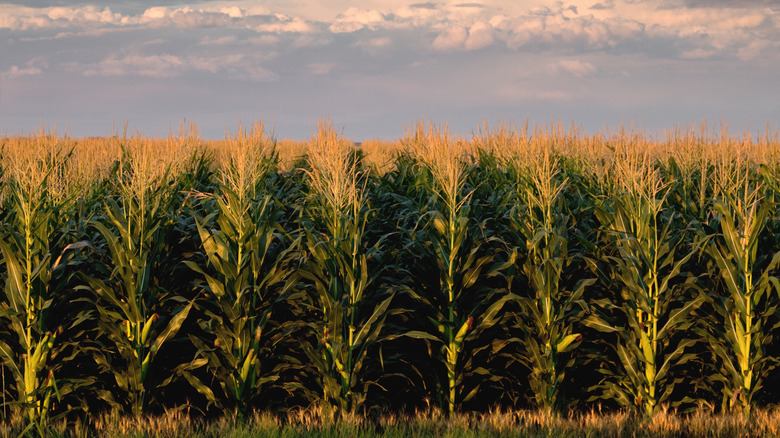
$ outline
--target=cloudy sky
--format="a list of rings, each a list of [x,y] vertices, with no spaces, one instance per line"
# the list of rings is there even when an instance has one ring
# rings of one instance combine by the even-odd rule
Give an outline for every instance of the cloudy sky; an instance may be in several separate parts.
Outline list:
[[[28,133],[44,124],[74,136],[107,135],[126,120],[132,130],[149,135],[165,135],[183,120],[197,122],[205,138],[220,138],[242,121],[263,120],[279,138],[306,138],[319,118],[328,117],[352,139],[399,138],[410,124],[422,118],[439,123],[447,122],[454,132],[467,134],[486,120],[543,123],[553,118],[583,126],[588,132],[617,127],[622,122],[656,130],[708,120],[712,124],[727,120],[731,130],[777,128],[780,121],[780,0],[442,0],[438,1],[358,0],[155,1],[132,0],[92,2],[22,0],[0,3],[0,134]]]

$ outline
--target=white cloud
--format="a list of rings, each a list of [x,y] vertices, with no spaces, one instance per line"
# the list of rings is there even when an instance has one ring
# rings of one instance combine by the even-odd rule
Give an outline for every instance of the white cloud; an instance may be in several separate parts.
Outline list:
[[[13,65],[1,75],[4,77],[10,79],[27,76],[39,76],[43,74],[43,70],[47,68],[48,66],[45,60],[39,57],[36,57],[26,62],[23,66]]]
[[[605,0],[581,0],[528,2],[444,0],[401,5],[392,0],[368,0],[347,4],[334,0],[315,5],[290,2],[269,2],[261,4],[247,0],[232,2],[214,0],[182,6],[152,6],[129,13],[125,7],[120,14],[107,7],[93,5],[35,8],[0,4],[0,28],[11,29],[11,39],[20,45],[36,40],[83,38],[78,44],[105,46],[97,37],[111,33],[119,47],[96,49],[92,59],[82,58],[82,65],[92,74],[132,74],[153,77],[172,77],[186,71],[211,71],[194,62],[195,56],[210,60],[216,45],[249,56],[261,46],[285,48],[291,52],[284,58],[289,62],[298,49],[320,47],[327,51],[353,47],[375,55],[381,53],[401,57],[397,65],[408,65],[418,61],[426,43],[437,51],[475,51],[495,46],[509,53],[562,53],[573,57],[583,53],[637,54],[643,56],[701,59],[712,57],[748,60],[778,52],[777,36],[780,26],[780,11],[763,5],[764,0],[753,1],[751,7],[712,8],[689,8],[684,4],[702,5],[704,0],[669,1],[662,5],[649,1]],[[218,71],[255,78],[270,77],[267,60],[254,66],[228,65]],[[146,38],[164,42],[165,54],[160,47],[130,58],[131,48],[139,45],[141,30]],[[554,64],[558,74],[594,74],[576,66]],[[34,74],[39,66],[28,67],[19,63],[5,74]],[[177,29],[177,38],[171,39],[168,29]]]
[[[300,18],[296,17],[290,17],[280,14],[276,14],[273,21],[255,26],[254,29],[259,32],[280,33],[309,33],[315,31],[311,24]]]
[[[73,62],[65,64],[64,68],[69,71],[81,73],[85,76],[138,76],[162,79],[179,77],[188,72],[205,72],[213,74],[225,73],[233,78],[260,81],[272,81],[278,79],[277,75],[261,64],[275,57],[274,53],[263,55],[229,54],[217,56],[179,56],[171,54],[160,54],[146,55],[135,53],[129,53],[122,56],[110,55],[95,63],[79,63]]]
[[[467,50],[476,50],[490,45],[494,42],[493,29],[491,25],[482,21],[478,21],[470,27],[468,36],[464,43],[464,48]]]
[[[60,28],[71,26],[119,25],[129,23],[129,18],[118,13],[114,13],[107,7],[101,8],[94,5],[89,5],[78,7],[61,7],[39,8],[23,7],[5,4],[0,4],[0,28],[22,31],[35,29]]]
[[[47,15],[51,20],[62,20],[74,22],[94,22],[110,24],[114,24],[121,23],[124,17],[118,13],[114,13],[107,7],[102,10],[92,5],[79,8],[55,7],[48,10]]]
[[[340,14],[336,19],[329,27],[330,31],[336,33],[347,33],[356,31],[365,28],[374,29],[386,20],[384,16],[380,11],[365,9],[361,9],[354,7],[349,7],[344,13]]]
[[[165,18],[170,16],[170,10],[166,7],[153,7],[146,9],[142,15],[142,18],[149,20],[153,20]]]
[[[468,31],[462,27],[455,24],[444,29],[433,41],[433,47],[442,50],[450,50],[460,48],[464,43],[468,37]]]
[[[243,10],[237,6],[233,6],[225,7],[220,9],[220,12],[227,15],[232,18],[240,18],[244,16],[245,14]]]
[[[591,63],[578,60],[561,60],[548,65],[548,72],[552,74],[566,74],[577,77],[584,77],[592,75],[597,72],[597,68]]]
[[[130,54],[120,58],[113,55],[107,57],[97,63],[83,65],[73,64],[68,64],[68,69],[74,71],[79,71],[86,76],[115,76],[134,75],[158,78],[169,78],[179,76],[184,68],[184,63],[181,58],[170,54],[154,55],[146,55]]]

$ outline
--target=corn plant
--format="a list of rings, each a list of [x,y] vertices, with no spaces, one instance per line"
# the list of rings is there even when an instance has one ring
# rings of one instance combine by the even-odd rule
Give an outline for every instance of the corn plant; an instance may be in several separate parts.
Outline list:
[[[675,386],[681,379],[674,375],[674,368],[696,358],[695,354],[688,350],[698,341],[687,334],[693,322],[689,316],[705,300],[703,295],[688,296],[685,291],[693,287],[693,276],[681,280],[684,267],[696,251],[695,245],[687,239],[678,213],[664,205],[668,187],[647,155],[632,156],[628,154],[617,161],[617,182],[623,188],[611,197],[611,208],[605,205],[595,211],[616,252],[605,257],[610,266],[605,281],[614,283],[622,299],[613,301],[606,298],[596,303],[607,315],[595,312],[583,322],[599,331],[617,334],[614,347],[620,362],[621,370],[612,370],[606,365],[600,371],[607,376],[602,383],[603,395],[648,416],[655,414],[663,403],[690,402],[689,398],[670,400]]]
[[[58,295],[61,291],[62,280],[59,276],[62,257],[52,260],[52,252],[59,250],[64,252],[78,244],[60,246],[55,242],[59,228],[68,216],[69,201],[58,176],[68,157],[56,141],[52,144],[22,144],[7,157],[5,162],[8,166],[4,188],[8,203],[3,227],[0,232],[0,250],[4,267],[4,287],[0,304],[0,320],[4,321],[0,333],[0,358],[14,380],[16,389],[15,409],[25,420],[29,429],[34,428],[40,433],[44,431],[56,400],[73,389],[74,383],[57,375],[62,367],[61,359],[63,350],[74,345],[71,341],[59,339],[63,331],[62,322],[78,326],[78,321],[63,321],[55,312]],[[53,139],[43,137],[44,141]]]
[[[514,298],[522,308],[518,324],[522,333],[522,344],[528,355],[525,362],[531,372],[529,378],[537,405],[547,410],[563,408],[562,386],[566,369],[573,365],[575,359],[566,354],[573,350],[581,343],[582,335],[577,328],[587,306],[583,298],[584,288],[594,283],[595,279],[578,279],[571,289],[567,288],[564,270],[572,264],[573,258],[569,251],[568,242],[569,221],[564,191],[568,182],[560,173],[560,163],[547,144],[535,160],[519,165],[518,175],[523,175],[525,180],[519,184],[516,205],[509,212],[512,221],[524,240],[526,256],[521,269],[531,291],[526,295],[522,293]]]
[[[481,382],[491,380],[485,368],[471,361],[478,349],[490,348],[490,343],[476,347],[468,355],[463,351],[466,344],[475,342],[481,333],[495,325],[501,317],[500,311],[510,295],[500,296],[500,289],[485,290],[479,282],[496,275],[511,262],[498,261],[495,253],[482,250],[489,239],[482,239],[476,230],[481,226],[470,214],[470,204],[473,192],[466,188],[467,168],[458,144],[450,140],[447,132],[431,127],[427,133],[421,123],[414,134],[405,141],[421,164],[418,183],[427,195],[427,203],[419,214],[422,230],[418,233],[413,230],[413,237],[421,247],[424,262],[432,264],[436,285],[426,294],[410,291],[430,312],[427,318],[433,329],[429,331],[412,331],[405,335],[440,344],[440,348],[434,359],[444,366],[447,378],[440,385],[439,397],[441,406],[451,415],[462,403],[471,400],[480,390],[480,382],[470,389],[464,384],[467,377],[472,377]]]
[[[764,195],[765,185],[755,177],[745,163],[730,165],[721,163],[716,171],[722,174],[720,196],[714,203],[715,222],[719,233],[711,237],[706,251],[714,262],[725,293],[712,292],[709,299],[717,313],[717,317],[702,334],[707,340],[716,360],[717,371],[712,377],[715,389],[723,394],[722,407],[726,409],[741,409],[743,413],[749,414],[769,372],[777,366],[777,359],[767,355],[767,348],[773,340],[772,332],[778,325],[778,301],[776,293],[780,293],[780,281],[773,274],[780,262],[780,252],[774,252],[777,248],[775,239],[766,235],[769,231],[767,224],[776,207],[772,200]]]
[[[93,307],[99,329],[105,338],[101,339],[105,352],[95,352],[94,359],[102,369],[112,374],[120,393],[116,395],[104,390],[98,393],[103,400],[113,406],[125,408],[127,412],[137,417],[146,412],[157,391],[169,383],[173,377],[150,379],[153,361],[164,344],[176,335],[193,305],[161,288],[156,267],[163,253],[168,210],[177,193],[170,177],[170,163],[162,163],[153,156],[154,149],[142,149],[131,155],[126,152],[116,178],[117,196],[105,198],[103,216],[89,222],[106,244],[109,260],[105,277],[84,276],[87,286],[94,292]],[[95,241],[92,247],[103,247]],[[117,361],[112,354],[118,355],[122,360]]]
[[[51,303],[49,288],[53,267],[49,248],[54,226],[55,212],[45,193],[49,169],[45,168],[40,180],[27,187],[14,180],[6,183],[12,201],[13,219],[9,227],[4,230],[0,246],[6,271],[4,300],[0,306],[0,313],[15,337],[10,345],[0,339],[0,355],[16,382],[17,402],[30,424],[43,426],[57,391],[56,378],[48,361],[57,339],[58,330],[47,326],[47,310]]]
[[[368,248],[364,237],[371,212],[366,195],[367,174],[359,169],[357,156],[351,144],[343,140],[334,130],[331,124],[321,123],[308,151],[308,163],[311,167],[306,171],[311,192],[301,219],[309,259],[299,275],[314,288],[306,305],[315,310],[318,319],[307,326],[315,335],[316,342],[303,344],[304,351],[316,369],[322,392],[322,402],[340,412],[354,412],[362,407],[370,386],[379,384],[365,377],[371,349],[385,337],[383,330],[392,296],[376,296],[377,289],[371,287],[377,273],[369,271],[369,261],[379,249],[378,244]]]
[[[198,349],[199,359],[186,364],[181,370],[185,378],[212,403],[216,403],[224,412],[235,411],[245,418],[262,393],[263,387],[279,378],[279,374],[273,370],[267,375],[261,374],[261,367],[272,354],[272,347],[279,339],[279,328],[269,325],[277,288],[290,274],[287,255],[296,246],[288,240],[279,222],[279,207],[272,193],[266,190],[266,183],[274,169],[272,145],[262,132],[261,124],[248,134],[240,130],[227,147],[229,155],[221,170],[219,193],[203,195],[217,204],[215,210],[205,218],[197,218],[197,229],[208,265],[204,267],[190,261],[185,263],[204,277],[206,294],[199,304],[204,316],[200,324],[206,335],[201,337],[191,334],[190,338]],[[206,364],[209,374],[218,383],[218,390],[190,371]]]

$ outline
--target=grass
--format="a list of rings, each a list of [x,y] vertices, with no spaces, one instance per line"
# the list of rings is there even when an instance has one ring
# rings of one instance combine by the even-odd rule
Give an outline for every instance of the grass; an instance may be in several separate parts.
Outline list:
[[[169,411],[162,415],[134,419],[127,417],[101,416],[89,424],[78,422],[52,424],[49,436],[66,437],[136,437],[196,438],[219,437],[367,437],[583,437],[707,437],[779,436],[780,432],[780,413],[776,410],[757,410],[749,422],[743,415],[716,415],[704,411],[682,417],[663,410],[647,421],[624,412],[602,413],[595,411],[558,416],[538,411],[491,412],[483,414],[460,414],[450,417],[437,410],[405,415],[387,415],[368,420],[361,417],[343,417],[338,419],[319,409],[292,412],[286,415],[255,414],[244,421],[224,419],[209,421],[189,417],[179,411]],[[18,425],[2,425],[0,429],[0,436],[15,436],[20,430]]]

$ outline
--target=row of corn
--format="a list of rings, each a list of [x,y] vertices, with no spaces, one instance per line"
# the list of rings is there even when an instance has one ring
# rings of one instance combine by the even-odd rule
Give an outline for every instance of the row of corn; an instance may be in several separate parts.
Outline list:
[[[309,141],[277,145],[258,122],[219,142],[201,141],[194,126],[160,140],[120,133],[108,138],[76,140],[46,132],[2,140],[0,219],[0,362],[3,421],[22,417],[33,432],[55,418],[111,411],[137,416],[177,407],[207,415],[286,410],[316,405],[347,413],[395,412],[438,406],[446,412],[529,407],[556,411],[593,406],[624,407],[648,416],[670,407],[685,410],[705,407],[743,412],[778,401],[780,347],[773,337],[779,323],[780,214],[775,193],[780,183],[780,144],[776,135],[731,137],[727,131],[679,130],[654,139],[638,131],[592,136],[554,125],[531,129],[509,125],[483,126],[468,140],[452,136],[445,126],[416,124],[400,142],[356,145],[342,138],[329,122],[321,122]]]

